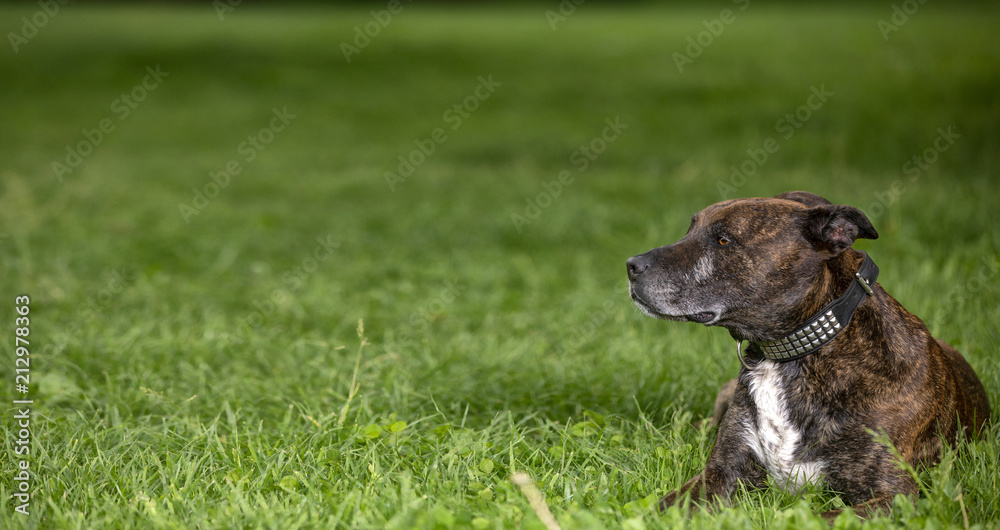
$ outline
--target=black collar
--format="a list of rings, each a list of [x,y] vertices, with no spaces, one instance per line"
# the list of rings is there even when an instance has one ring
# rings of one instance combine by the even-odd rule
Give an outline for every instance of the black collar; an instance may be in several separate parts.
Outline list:
[[[751,344],[767,359],[782,362],[801,358],[816,351],[829,342],[848,326],[857,307],[867,295],[874,295],[872,290],[880,270],[866,253],[862,251],[863,261],[848,289],[843,295],[826,306],[790,335],[781,339]]]

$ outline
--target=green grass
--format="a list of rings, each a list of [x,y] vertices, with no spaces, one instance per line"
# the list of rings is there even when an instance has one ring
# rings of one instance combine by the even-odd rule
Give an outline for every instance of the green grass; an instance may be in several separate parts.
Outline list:
[[[884,42],[875,22],[891,17],[891,3],[832,8],[751,4],[680,74],[672,57],[730,2],[700,7],[614,9],[585,3],[553,32],[541,7],[455,11],[409,4],[348,64],[339,47],[372,19],[367,10],[237,8],[221,22],[210,6],[132,8],[67,5],[16,52],[0,49],[0,322],[13,329],[15,295],[31,295],[31,516],[16,514],[11,497],[18,461],[9,442],[0,461],[0,527],[245,528],[539,528],[541,524],[508,476],[518,470],[531,475],[563,527],[826,528],[812,513],[840,505],[834,492],[819,488],[797,497],[772,490],[744,493],[735,507],[713,513],[655,515],[647,506],[703,467],[714,437],[689,425],[709,414],[716,389],[739,369],[725,330],[649,320],[626,297],[625,258],[681,237],[690,214],[723,197],[718,186],[772,136],[780,146],[732,195],[761,197],[801,188],[867,210],[882,238],[862,244],[881,266],[880,284],[968,357],[1000,410],[997,175],[1000,170],[1000,13],[995,6],[957,7],[928,2]],[[964,527],[997,527],[1000,516],[997,427],[985,439],[945,454],[943,464],[921,474],[922,494],[915,505],[901,498],[888,517],[865,523],[845,517],[839,527]],[[438,127],[448,136],[412,175],[390,189],[384,176]],[[77,168],[57,179],[51,166],[106,118],[114,127]],[[295,116],[251,162],[239,146],[285,108]],[[158,65],[168,75],[123,119],[114,102]],[[241,170],[187,223],[181,211],[233,159]],[[788,139],[775,123],[807,102],[813,86],[833,93]],[[582,172],[577,152],[617,117],[627,128]],[[474,94],[482,76],[500,83],[455,130],[445,112]],[[961,136],[924,171],[903,172],[949,126]],[[565,170],[573,180],[524,227],[513,222]],[[2,34],[19,31],[34,4],[0,9]],[[0,401],[14,401],[14,355],[7,353],[1,369]],[[3,440],[17,438],[15,409],[4,406]]]

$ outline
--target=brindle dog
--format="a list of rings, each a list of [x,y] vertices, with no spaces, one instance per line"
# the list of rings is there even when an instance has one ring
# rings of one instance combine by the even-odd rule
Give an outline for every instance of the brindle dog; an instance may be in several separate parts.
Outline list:
[[[652,317],[725,327],[736,341],[749,343],[733,394],[719,424],[716,442],[703,472],[660,501],[661,510],[675,504],[682,495],[728,502],[741,483],[753,488],[764,485],[766,476],[790,492],[809,482],[825,482],[863,518],[890,506],[895,494],[916,495],[918,486],[889,450],[873,436],[883,432],[907,463],[918,468],[938,462],[942,439],[953,445],[961,428],[973,436],[983,429],[990,413],[986,391],[971,367],[954,347],[932,337],[920,319],[908,312],[875,281],[867,264],[868,282],[859,274],[867,255],[851,247],[857,238],[876,239],[878,235],[862,211],[804,192],[789,192],[776,197],[732,200],[714,204],[694,216],[687,234],[677,242],[627,259],[630,295],[641,310]],[[768,346],[792,335],[853,289],[857,307],[837,324],[825,343],[784,354],[790,359],[767,355]],[[831,521],[840,511],[823,513]]]

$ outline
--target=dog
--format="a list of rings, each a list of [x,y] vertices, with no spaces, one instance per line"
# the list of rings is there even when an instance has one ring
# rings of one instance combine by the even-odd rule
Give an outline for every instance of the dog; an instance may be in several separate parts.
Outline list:
[[[862,518],[889,508],[895,494],[917,495],[918,486],[883,441],[885,436],[905,462],[917,468],[937,463],[944,440],[953,446],[961,433],[972,438],[983,430],[990,415],[987,393],[976,374],[960,353],[946,343],[932,337],[921,320],[907,311],[875,281],[879,270],[870,256],[852,247],[857,238],[876,239],[878,234],[862,211],[806,192],[787,192],[772,198],[735,199],[714,204],[693,216],[687,234],[677,242],[627,259],[630,297],[643,313],[655,318],[724,327],[736,341],[742,366],[718,425],[716,440],[704,470],[658,503],[662,511],[684,499],[729,502],[741,484],[751,488],[764,486],[767,479],[793,494],[807,483],[826,483]],[[821,514],[831,522],[841,509]]]

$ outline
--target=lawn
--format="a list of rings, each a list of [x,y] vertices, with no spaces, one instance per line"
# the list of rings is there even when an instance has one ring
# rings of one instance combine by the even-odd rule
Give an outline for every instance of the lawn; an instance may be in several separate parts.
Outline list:
[[[744,492],[731,510],[657,515],[651,504],[703,467],[715,434],[691,426],[710,414],[716,390],[740,368],[726,330],[646,319],[628,299],[624,259],[681,237],[691,214],[720,199],[803,189],[864,209],[882,237],[858,244],[880,264],[880,284],[969,359],[991,395],[994,425],[1000,424],[1000,219],[1000,51],[998,6],[927,3],[902,18],[889,2],[817,6],[719,2],[669,8],[584,3],[559,15],[557,4],[479,9],[392,3],[352,8],[239,6],[219,12],[210,5],[98,6],[69,3],[50,15],[37,3],[0,7],[0,124],[0,313],[9,345],[0,364],[4,457],[0,459],[0,528],[544,528],[510,474],[527,472],[563,528],[826,528],[814,512],[842,505],[836,493],[818,486],[796,497],[774,489]],[[996,527],[1000,522],[1000,428],[946,455],[941,465],[922,474],[919,500],[898,499],[891,515],[865,523],[844,515],[838,527]],[[30,385],[18,390],[14,329],[18,306],[29,312]],[[23,406],[31,408],[29,429],[18,425]],[[32,494],[21,514],[20,489]]]

